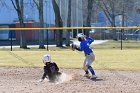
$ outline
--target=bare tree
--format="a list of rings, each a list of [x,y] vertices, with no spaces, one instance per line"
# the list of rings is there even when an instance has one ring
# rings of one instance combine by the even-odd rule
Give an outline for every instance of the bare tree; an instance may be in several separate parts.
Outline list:
[[[95,0],[88,0],[87,10],[87,14],[86,23],[84,26],[89,27],[91,27],[91,18],[92,14],[93,10],[92,12],[93,5],[93,1]],[[85,34],[88,36],[89,36],[89,30],[86,30]]]
[[[97,2],[99,6],[103,11],[106,16],[112,27],[115,27],[115,1],[117,0],[98,0]],[[117,40],[115,39],[117,39],[116,30],[113,30],[113,39]]]
[[[60,14],[60,10],[58,4],[57,5],[56,0],[52,0],[52,3],[55,15],[55,23],[56,27],[63,27],[63,22]],[[56,32],[56,43],[57,47],[62,47],[63,45],[63,30],[59,30],[57,31]]]
[[[6,7],[4,6],[6,5],[4,0],[0,0],[0,11],[2,7]]]
[[[16,1],[11,0],[12,3],[17,13],[20,24],[20,27],[22,28],[26,27],[24,25],[24,0],[14,0]],[[20,31],[20,48],[27,48],[26,39],[25,35],[25,31]]]
[[[71,0],[68,0],[68,12],[67,23],[67,27],[71,27]],[[68,30],[67,32],[66,39],[67,43],[66,41],[66,46],[70,46],[70,31],[72,30]]]
[[[5,1],[4,0],[0,0],[0,7],[5,5]]]
[[[130,6],[131,6],[130,3],[132,3],[133,0],[99,0],[95,2],[98,4],[98,5],[102,10],[106,16],[106,17],[110,23],[112,27],[113,27],[117,26],[115,24],[115,17],[119,15],[120,15],[124,16],[124,12],[127,12],[128,11]],[[113,30],[113,39],[116,40],[117,40],[117,37],[116,30]],[[124,23],[121,25],[124,26]]]
[[[44,15],[43,10],[43,0],[33,0],[35,4],[36,5],[39,12],[39,13],[40,27],[43,28],[44,28],[44,18],[43,13]],[[40,49],[44,49],[45,48],[44,43],[44,31],[42,30],[40,31],[39,32],[39,47]]]
[[[122,15],[122,10],[124,13],[124,10],[122,6],[120,5],[125,1],[123,0],[120,1],[116,0],[98,0],[97,2],[99,6],[103,11],[106,16],[112,27],[113,27],[117,26],[115,24],[115,17],[119,15]],[[113,32],[113,39],[116,40],[117,40],[117,37],[116,30],[112,30]],[[124,7],[124,4],[123,5]]]

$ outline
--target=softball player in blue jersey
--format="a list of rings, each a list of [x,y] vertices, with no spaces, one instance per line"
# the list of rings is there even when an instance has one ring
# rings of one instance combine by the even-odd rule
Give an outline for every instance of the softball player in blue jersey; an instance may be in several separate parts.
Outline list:
[[[92,76],[89,78],[94,79],[96,79],[97,78],[95,74],[94,70],[91,65],[94,60],[95,60],[95,56],[90,46],[91,43],[95,41],[93,39],[89,37],[85,37],[85,35],[81,33],[80,34],[79,33],[77,37],[78,39],[79,43],[80,41],[80,47],[75,46],[75,49],[79,51],[84,51],[85,57],[84,63],[83,66],[85,73],[85,75],[83,76],[88,77],[90,76],[89,71],[91,72]]]

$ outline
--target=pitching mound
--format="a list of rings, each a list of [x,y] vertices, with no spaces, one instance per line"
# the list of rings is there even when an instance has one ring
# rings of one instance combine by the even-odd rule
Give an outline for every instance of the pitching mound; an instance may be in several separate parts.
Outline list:
[[[83,77],[84,72],[82,71],[84,70],[76,69],[61,69],[60,73],[61,72],[63,73],[61,77],[61,80],[58,82],[53,83],[46,80],[44,82],[38,83],[37,81],[41,78],[43,73],[43,69],[39,68],[2,68],[1,66],[0,71],[0,93],[140,93],[140,72],[117,71],[101,70],[96,71],[98,77],[97,80],[91,80],[87,78]]]

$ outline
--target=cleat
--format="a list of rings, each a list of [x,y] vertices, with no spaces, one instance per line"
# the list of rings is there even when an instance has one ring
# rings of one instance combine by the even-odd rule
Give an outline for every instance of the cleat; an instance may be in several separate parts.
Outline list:
[[[84,77],[90,77],[90,74],[85,74]]]
[[[96,79],[98,77],[95,75],[93,75],[89,78],[92,79]]]

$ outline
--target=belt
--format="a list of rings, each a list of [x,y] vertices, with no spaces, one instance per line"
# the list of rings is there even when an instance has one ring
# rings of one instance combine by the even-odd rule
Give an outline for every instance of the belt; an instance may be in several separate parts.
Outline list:
[[[87,54],[84,55],[90,55],[91,53]]]

